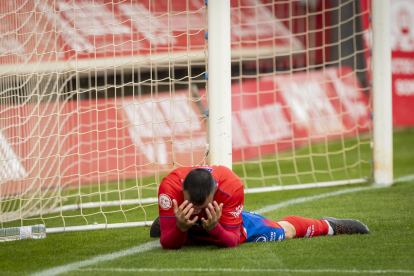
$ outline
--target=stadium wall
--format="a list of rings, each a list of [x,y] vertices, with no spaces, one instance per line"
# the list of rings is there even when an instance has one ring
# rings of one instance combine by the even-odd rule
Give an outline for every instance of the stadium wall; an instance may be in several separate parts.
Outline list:
[[[392,76],[393,126],[414,126],[414,114],[413,110],[414,102],[414,2],[409,0],[392,0],[390,13],[391,25],[391,36],[392,62]],[[364,43],[369,49],[372,39],[372,32],[366,32],[364,38]],[[361,10],[365,11],[371,7],[371,0],[361,0]],[[365,12],[363,21],[364,29],[368,28],[370,23],[370,14]],[[370,64],[371,56],[367,54],[366,59],[368,64]]]

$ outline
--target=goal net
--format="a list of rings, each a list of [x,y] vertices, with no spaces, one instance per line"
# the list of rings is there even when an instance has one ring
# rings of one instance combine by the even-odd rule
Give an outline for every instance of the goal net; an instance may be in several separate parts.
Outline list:
[[[104,228],[125,223],[143,225],[157,216],[157,189],[163,177],[172,169],[183,166],[209,164],[208,145],[209,126],[208,39],[207,0],[126,0],[8,0],[0,2],[0,227],[44,223],[48,227],[66,231],[77,225],[82,230]],[[368,28],[362,24],[370,9],[357,1],[325,1],[231,0],[231,58],[232,122],[233,169],[242,179],[248,191],[296,188],[361,182],[371,177],[369,61],[363,39],[369,40]]]

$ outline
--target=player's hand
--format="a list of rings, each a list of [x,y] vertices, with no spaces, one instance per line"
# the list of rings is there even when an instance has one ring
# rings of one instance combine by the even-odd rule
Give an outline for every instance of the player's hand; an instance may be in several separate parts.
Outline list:
[[[184,232],[188,230],[198,219],[198,215],[192,220],[189,219],[194,211],[194,208],[192,208],[193,204],[188,202],[186,199],[179,207],[177,201],[173,198],[174,213],[176,217],[177,221],[177,226],[180,230]]]
[[[203,224],[203,228],[207,231],[210,231],[214,229],[217,225],[220,219],[222,212],[223,204],[222,202],[219,206],[216,201],[213,201],[213,204],[209,203],[207,208],[205,210],[208,219],[201,218]]]

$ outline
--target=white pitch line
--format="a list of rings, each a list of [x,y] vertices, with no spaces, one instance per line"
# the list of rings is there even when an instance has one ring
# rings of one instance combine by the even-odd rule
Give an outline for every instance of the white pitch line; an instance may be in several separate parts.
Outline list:
[[[413,180],[414,180],[414,174],[410,174],[412,175],[406,175],[408,176],[401,177],[395,180],[394,179],[394,183],[401,182],[407,182]]]
[[[144,244],[125,250],[113,253],[98,256],[88,260],[76,262],[61,266],[49,269],[31,275],[34,276],[52,276],[60,274],[66,272],[74,270],[78,270],[82,267],[95,264],[104,261],[109,261],[117,258],[150,250],[160,246],[158,240]],[[301,203],[323,198],[349,193],[365,190],[376,188],[385,187],[383,186],[371,186],[369,187],[355,188],[343,190],[307,197],[290,200],[277,204],[268,206],[257,210],[252,212],[258,213],[262,213],[275,210],[281,208],[294,204]],[[294,272],[296,271],[290,270],[285,270],[290,272]],[[274,270],[277,271],[286,271],[282,269],[280,270]],[[142,271],[146,271],[143,267]],[[163,271],[162,269],[155,271]],[[341,272],[347,272],[345,271],[338,271]],[[313,271],[307,271],[312,273]],[[332,272],[331,270],[326,272]],[[405,271],[400,273],[406,273]],[[296,272],[300,272],[299,270]]]
[[[157,272],[155,273],[164,272],[227,272],[232,273],[236,272],[240,273],[265,272],[275,272],[298,273],[339,273],[362,274],[386,274],[390,273],[395,274],[397,273],[410,274],[414,273],[414,270],[349,270],[327,269],[266,269],[247,269],[217,268],[178,268],[174,269],[162,268],[138,268],[134,269],[112,268],[92,268],[90,269],[78,269],[78,271],[97,271],[126,272]]]

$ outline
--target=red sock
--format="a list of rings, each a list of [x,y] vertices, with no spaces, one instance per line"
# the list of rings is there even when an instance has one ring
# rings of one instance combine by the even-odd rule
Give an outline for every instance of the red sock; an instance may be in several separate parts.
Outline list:
[[[329,230],[329,226],[328,225],[325,221],[306,218],[295,216],[290,216],[283,218],[282,221],[286,221],[290,223],[295,227],[296,231],[296,238],[303,237],[309,238],[321,235],[327,235]]]

